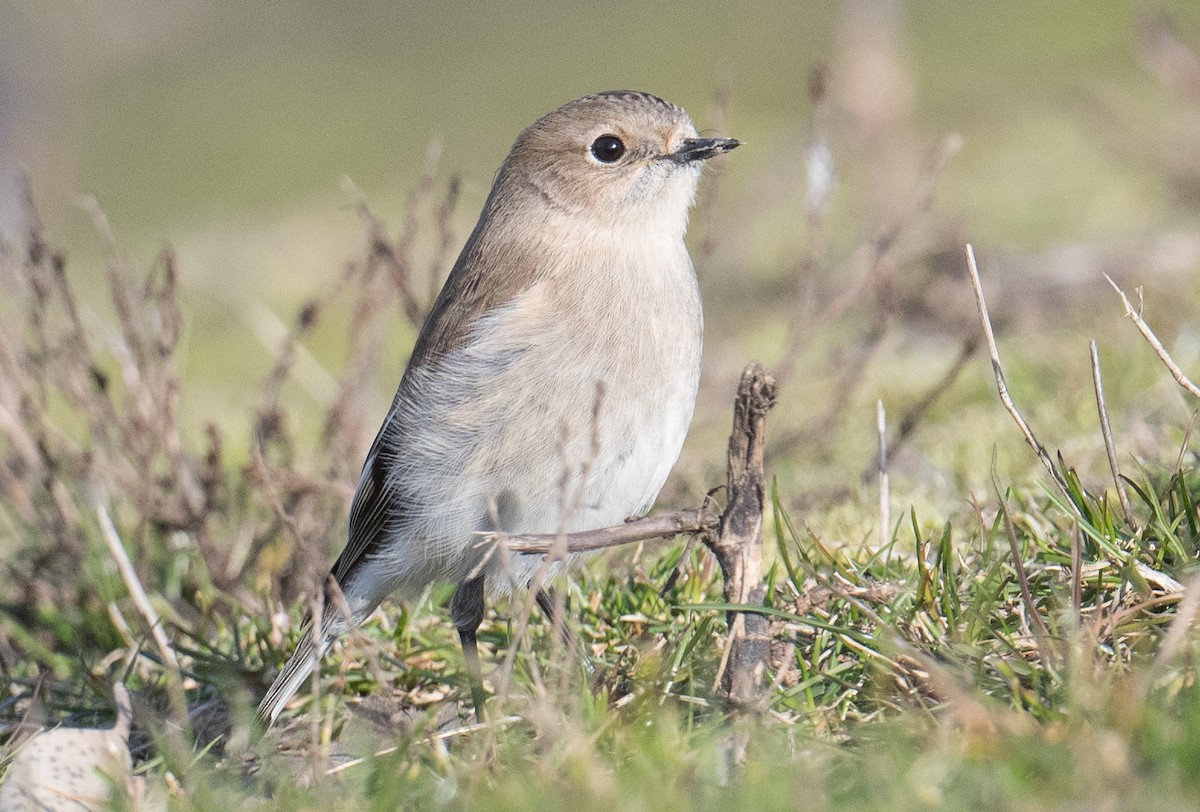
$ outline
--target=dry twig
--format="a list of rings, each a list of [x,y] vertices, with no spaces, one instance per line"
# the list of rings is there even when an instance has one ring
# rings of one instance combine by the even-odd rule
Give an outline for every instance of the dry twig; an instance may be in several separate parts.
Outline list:
[[[111,556],[138,610],[147,624],[166,670],[168,693],[173,713],[180,724],[186,725],[188,720],[186,698],[183,690],[180,664],[173,648],[165,633],[161,619],[151,602],[144,588],[104,505],[98,503],[96,511],[100,526]]]
[[[967,244],[965,249],[969,273],[973,284],[978,311],[984,331],[987,346],[1000,398],[1005,408],[1018,426],[1027,442],[1034,451],[1070,504],[1074,505],[1067,483],[1042,444],[1037,440],[1028,424],[1017,409],[1009,393],[1003,372],[983,291],[972,245]]]
[[[1194,397],[1200,398],[1200,387],[1191,381],[1169,354],[1157,336],[1143,318],[1139,310],[1135,310],[1125,293],[1106,273],[1106,279],[1120,297],[1124,307],[1126,316],[1132,320],[1156,354],[1182,388]]]
[[[163,628],[161,619],[151,603],[129,558],[105,507],[97,504],[96,511],[101,529],[111,555],[136,607],[146,622],[164,664],[178,676],[180,669],[179,662]]]
[[[1089,343],[1094,390],[1103,439],[1110,469],[1126,521],[1136,534],[1138,526],[1133,516],[1129,499],[1121,476],[1106,405],[1096,342],[1092,339]]]
[[[763,580],[761,530],[765,492],[763,463],[765,416],[775,403],[777,382],[757,363],[751,363],[743,373],[735,404],[733,426],[729,442],[727,478],[729,501],[721,517],[719,534],[705,538],[705,542],[716,558],[723,574],[725,599],[728,604],[761,605],[766,597]],[[758,709],[762,680],[769,654],[768,622],[764,615],[751,612],[733,612],[730,619],[732,634],[728,666],[723,686],[732,707],[749,712]]]
[[[1046,652],[1042,650],[1042,644],[1053,639],[1034,601],[1015,528],[1006,498],[997,481],[993,478],[993,485],[996,489],[1010,545],[1013,565],[1017,575],[1022,601],[1030,618],[1036,628],[1034,630],[1039,650],[1044,661]]]
[[[568,554],[593,551],[631,543],[656,539],[670,539],[682,534],[698,535],[716,530],[720,517],[710,509],[702,509],[680,511],[634,520],[621,525],[566,534],[509,534],[490,532],[480,533],[480,545],[496,544],[511,552],[526,554],[549,554],[561,543],[563,552]]]

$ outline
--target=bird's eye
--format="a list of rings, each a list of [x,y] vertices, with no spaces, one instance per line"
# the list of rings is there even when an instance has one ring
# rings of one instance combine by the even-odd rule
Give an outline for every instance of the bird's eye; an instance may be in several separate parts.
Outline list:
[[[603,163],[613,163],[620,159],[626,152],[626,147],[618,137],[611,135],[602,135],[595,140],[591,147],[591,153],[597,160]]]

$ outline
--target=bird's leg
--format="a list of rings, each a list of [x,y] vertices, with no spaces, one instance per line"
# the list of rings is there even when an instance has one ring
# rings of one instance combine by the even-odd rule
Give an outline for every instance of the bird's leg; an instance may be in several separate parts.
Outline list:
[[[538,588],[535,598],[538,606],[546,618],[557,631],[564,646],[571,647],[575,645],[575,640],[572,631],[568,628],[562,615],[555,606],[555,596],[543,588]]]
[[[587,652],[566,623],[564,617],[558,612],[554,595],[540,587],[535,594],[537,605],[552,626],[556,626],[562,643],[567,649],[576,651],[587,674],[590,675],[594,673],[594,667]]]
[[[474,707],[477,719],[482,721],[484,704],[486,697],[483,687],[481,669],[477,645],[477,631],[482,623],[485,610],[484,593],[484,577],[481,575],[471,580],[459,584],[450,600],[450,614],[460,638],[469,679]]]

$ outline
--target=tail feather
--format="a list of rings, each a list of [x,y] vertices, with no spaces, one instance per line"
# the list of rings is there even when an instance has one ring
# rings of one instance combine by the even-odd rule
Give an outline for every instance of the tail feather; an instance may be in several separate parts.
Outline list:
[[[256,718],[263,729],[270,728],[286,704],[309,677],[320,660],[329,649],[333,641],[333,637],[327,630],[322,634],[319,647],[316,643],[314,631],[310,624],[282,671],[276,677],[257,709]]]

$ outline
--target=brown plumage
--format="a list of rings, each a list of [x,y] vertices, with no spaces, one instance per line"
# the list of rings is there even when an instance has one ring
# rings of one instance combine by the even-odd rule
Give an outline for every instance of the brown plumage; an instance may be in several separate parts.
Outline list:
[[[683,237],[702,161],[738,145],[733,139],[699,139],[685,111],[650,94],[622,90],[578,99],[546,115],[519,135],[497,176],[479,219],[421,331],[387,417],[368,455],[351,508],[348,543],[331,570],[351,609],[349,621],[330,609],[319,631],[310,629],[258,708],[261,721],[270,724],[333,640],[394,592],[412,595],[434,580],[458,584],[450,609],[473,677],[476,705],[482,700],[474,635],[483,615],[485,587],[498,593],[526,583],[537,562],[516,556],[482,561],[474,533],[489,530],[534,533],[582,530],[613,524],[648,510],[679,453],[693,408],[699,372],[702,325],[699,294]],[[576,508],[564,513],[563,489],[579,496]]]

